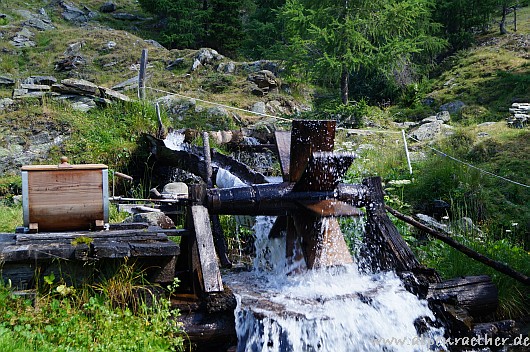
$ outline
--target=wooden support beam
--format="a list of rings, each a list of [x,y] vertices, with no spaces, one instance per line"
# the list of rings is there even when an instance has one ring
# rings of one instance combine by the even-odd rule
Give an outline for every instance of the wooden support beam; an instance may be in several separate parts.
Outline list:
[[[190,214],[192,218],[194,233],[195,231],[195,243],[192,247],[192,256],[198,256],[192,259],[193,270],[199,277],[199,282],[203,291],[207,293],[214,292],[219,292],[223,291],[223,286],[220,272],[214,245],[212,231],[210,225],[210,219],[207,208],[201,205],[190,206]]]
[[[380,270],[413,271],[422,267],[386,213],[385,208],[383,191],[380,177],[371,177],[363,180],[363,184],[368,188],[366,205],[367,220],[362,252],[367,255],[360,255],[364,258],[370,258],[371,262],[363,264],[375,271]]]

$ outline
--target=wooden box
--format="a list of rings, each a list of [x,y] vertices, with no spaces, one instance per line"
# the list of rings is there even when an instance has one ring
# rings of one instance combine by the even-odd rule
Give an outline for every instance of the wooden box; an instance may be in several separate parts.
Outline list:
[[[108,179],[108,166],[100,164],[71,165],[67,163],[57,165],[35,165],[22,167],[23,218],[25,230],[30,232],[45,231],[50,232],[57,231],[85,230],[103,227],[108,221],[109,214]]]

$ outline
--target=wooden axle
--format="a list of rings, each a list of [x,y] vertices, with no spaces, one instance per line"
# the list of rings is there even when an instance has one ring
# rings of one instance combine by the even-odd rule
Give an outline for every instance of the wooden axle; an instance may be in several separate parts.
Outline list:
[[[240,215],[285,215],[303,209],[325,216],[330,215],[355,215],[354,207],[362,207],[366,205],[367,188],[362,185],[339,184],[335,190],[329,191],[294,191],[295,184],[287,182],[276,184],[265,184],[234,188],[222,189],[207,189],[205,203],[210,211],[215,214]],[[326,207],[318,207],[324,200]]]

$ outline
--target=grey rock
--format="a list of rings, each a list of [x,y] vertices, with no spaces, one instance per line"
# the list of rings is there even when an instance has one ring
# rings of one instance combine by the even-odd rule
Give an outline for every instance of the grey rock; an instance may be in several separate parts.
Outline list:
[[[167,70],[170,70],[174,68],[182,67],[185,61],[184,58],[177,58],[169,63],[166,67]]]
[[[480,138],[484,138],[489,136],[490,135],[486,132],[481,132],[477,133],[477,136]]]
[[[106,2],[100,6],[99,10],[103,13],[110,13],[116,11],[117,7],[115,3],[108,1],[110,2]]]
[[[205,65],[213,64],[215,62],[213,61],[218,61],[222,60],[225,56],[220,55],[216,50],[207,48],[200,48],[195,57],[195,60],[199,61],[200,64]]]
[[[13,99],[34,98],[40,98],[44,96],[49,92],[45,91],[31,91],[27,89],[23,89],[22,88],[18,89],[14,89],[12,95]]]
[[[156,41],[151,39],[146,39],[148,40],[143,40],[147,43],[154,46],[154,47],[162,49],[166,49],[165,48],[163,45]]]
[[[57,83],[57,79],[55,77],[51,76],[30,76],[22,81],[21,83],[23,84],[27,84],[46,85],[51,86],[52,84]]]
[[[171,229],[176,227],[172,220],[168,217],[162,212],[148,212],[146,213],[139,213],[127,218],[123,221],[124,223],[139,222],[146,223],[152,226],[157,226],[163,229]]]
[[[477,127],[486,127],[491,126],[496,124],[496,122],[483,122],[485,123],[478,124]]]
[[[138,20],[142,20],[145,18],[132,14],[127,13],[119,12],[121,13],[116,13],[112,14],[112,17],[116,19],[122,20],[133,21]]]
[[[64,56],[67,57],[75,56],[79,56],[82,48],[84,46],[84,42],[74,42],[76,43],[69,44],[67,48],[63,53]]]
[[[15,82],[11,77],[4,76],[0,76],[0,86],[12,86],[16,83]]]
[[[117,44],[115,41],[109,41],[105,46],[106,48],[111,50],[115,48]]]
[[[75,97],[68,99],[71,103],[73,109],[78,111],[85,112],[89,111],[91,109],[96,107],[97,106],[94,100],[89,98],[90,97],[79,96],[75,96]]]
[[[195,71],[202,66],[201,62],[197,59],[196,58],[193,62],[191,69],[190,69],[192,72]]]
[[[41,31],[45,31],[55,29],[55,26],[52,25],[50,20],[48,19],[43,19],[36,17],[32,17],[23,23],[24,25],[29,26]]]
[[[0,112],[3,111],[8,110],[14,103],[14,101],[12,99],[8,98],[3,98],[1,99],[0,100]]]
[[[226,109],[222,107],[215,106],[207,109],[207,113],[210,118],[223,117],[230,116],[229,112]]]
[[[451,233],[449,226],[445,224],[443,224],[439,222],[434,218],[424,214],[418,213],[416,215],[419,220],[426,225],[435,229],[441,230],[447,233]]]
[[[59,60],[55,63],[55,67],[54,67],[56,71],[69,71],[74,70],[86,64],[86,61],[84,57],[80,56],[69,56],[65,58],[60,60]]]
[[[231,61],[227,63],[220,63],[217,68],[217,71],[220,72],[224,73],[231,74],[235,73],[236,69],[236,64],[232,61]]]
[[[65,20],[76,23],[82,23],[86,22],[90,19],[88,11],[87,13],[86,13],[82,10],[78,8],[74,5],[72,3],[68,3],[64,1],[62,1],[58,4],[63,8],[62,16]]]
[[[100,92],[102,97],[108,99],[112,101],[117,101],[130,102],[131,100],[129,97],[114,90],[103,87],[99,87]]]
[[[52,88],[48,85],[29,84],[24,84],[24,83],[19,87],[22,89],[26,89],[29,91],[48,91]]]
[[[138,76],[136,75],[136,76],[131,78],[116,85],[112,87],[113,90],[120,91],[124,90],[123,91],[127,90],[136,89],[138,88]]]
[[[252,87],[252,93],[259,96],[263,96],[272,91],[277,90],[278,84],[275,75],[270,71],[266,70],[262,70],[257,72],[249,74],[247,78],[248,81],[253,82],[255,86]]]
[[[99,91],[99,87],[95,84],[89,81],[81,79],[65,79],[61,81],[62,86],[63,85],[72,88],[81,94],[97,95],[95,94]]]
[[[444,110],[436,114],[436,119],[440,120],[444,122],[449,122],[451,117],[449,112]]]
[[[466,104],[461,101],[457,100],[441,105],[439,109],[441,111],[448,111],[451,115],[458,114]]]
[[[261,102],[255,102],[251,108],[251,112],[252,111],[259,114],[265,114],[266,112],[266,105],[265,103],[260,101]]]
[[[419,141],[431,140],[434,139],[440,135],[442,131],[442,123],[437,121],[425,123],[412,130],[409,135]]]

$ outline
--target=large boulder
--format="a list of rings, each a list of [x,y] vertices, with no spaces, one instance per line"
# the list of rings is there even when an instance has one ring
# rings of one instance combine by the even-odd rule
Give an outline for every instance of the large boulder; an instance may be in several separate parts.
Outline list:
[[[260,70],[262,71],[255,72],[248,75],[247,80],[253,83],[251,88],[252,94],[259,96],[263,96],[267,94],[272,91],[276,91],[278,87],[278,83],[275,75],[271,71],[267,70]]]

